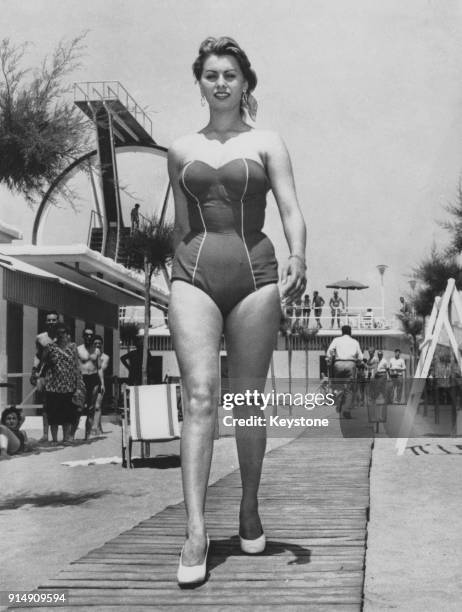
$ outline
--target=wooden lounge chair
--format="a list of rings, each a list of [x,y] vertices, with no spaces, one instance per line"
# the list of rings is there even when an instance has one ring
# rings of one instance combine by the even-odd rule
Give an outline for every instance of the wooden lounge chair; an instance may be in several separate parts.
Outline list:
[[[146,443],[149,457],[149,442],[169,441],[180,438],[181,400],[181,386],[177,384],[158,384],[160,385],[124,386],[123,390],[124,406],[122,425],[122,450],[123,464],[128,468],[133,467],[132,458],[132,450],[133,442],[142,442],[142,457],[145,458],[144,447]]]

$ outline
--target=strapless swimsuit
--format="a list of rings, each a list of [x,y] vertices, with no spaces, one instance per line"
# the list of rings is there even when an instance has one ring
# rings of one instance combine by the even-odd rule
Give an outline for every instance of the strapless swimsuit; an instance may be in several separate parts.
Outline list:
[[[172,280],[182,280],[200,288],[214,300],[224,317],[245,297],[265,285],[278,282],[277,263],[272,243],[262,231],[265,216],[266,196],[270,186],[263,166],[254,160],[243,158],[236,158],[216,169],[205,162],[194,160],[185,165],[182,172],[180,183],[187,199],[190,231],[178,246],[173,263]]]

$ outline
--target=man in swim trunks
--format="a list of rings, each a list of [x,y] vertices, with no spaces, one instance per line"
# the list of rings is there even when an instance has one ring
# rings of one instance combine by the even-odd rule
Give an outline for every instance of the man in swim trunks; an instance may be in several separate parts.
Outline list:
[[[329,302],[329,304],[331,311],[331,330],[334,326],[335,319],[337,322],[337,327],[340,328],[340,313],[344,310],[345,306],[343,299],[339,297],[338,293],[339,292],[335,290]]]
[[[85,406],[82,414],[86,416],[85,431],[85,439],[88,439],[92,426],[95,409],[95,403],[97,395],[100,389],[101,382],[98,370],[98,359],[99,355],[93,347],[93,342],[95,335],[94,327],[90,324],[86,324],[83,333],[83,342],[77,348],[80,366],[86,390]],[[74,437],[80,418],[80,413],[77,418],[77,422],[73,424],[72,437]]]
[[[310,298],[308,294],[305,294],[303,298],[303,302],[302,315],[303,313],[302,326],[305,327],[309,327],[309,321],[311,310],[311,303]]]
[[[40,393],[44,388],[45,366],[43,360],[44,349],[50,344],[55,342],[57,337],[56,331],[59,320],[59,314],[55,311],[48,311],[45,316],[45,330],[36,336],[36,352],[34,358],[34,362],[30,379],[30,383],[37,388]],[[42,416],[43,426],[43,435],[40,441],[48,441],[49,428],[45,402],[44,401]]]
[[[314,311],[314,315],[317,325],[318,329],[322,328],[322,325],[320,319],[322,315],[322,309],[325,303],[324,299],[320,296],[317,290],[313,291],[312,306]]]
[[[94,413],[89,415],[90,423],[90,433],[94,433],[96,435],[103,434],[101,423],[102,409],[102,404],[105,391],[104,374],[108,367],[110,358],[104,351],[103,337],[99,335],[95,335],[93,339],[92,349],[97,358],[98,376],[99,374],[100,383],[94,403]]]

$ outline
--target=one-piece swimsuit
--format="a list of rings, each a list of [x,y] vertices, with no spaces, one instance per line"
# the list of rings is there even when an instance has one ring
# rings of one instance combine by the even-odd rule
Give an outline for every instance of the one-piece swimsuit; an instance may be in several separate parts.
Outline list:
[[[245,158],[236,158],[217,168],[198,160],[192,160],[185,165],[181,173],[180,184],[187,200],[190,231],[178,246],[173,263],[172,280],[182,280],[199,288],[213,299],[224,317],[245,297],[265,285],[278,282],[277,263],[272,243],[262,231],[265,217],[266,195],[270,186],[264,167],[257,161]]]

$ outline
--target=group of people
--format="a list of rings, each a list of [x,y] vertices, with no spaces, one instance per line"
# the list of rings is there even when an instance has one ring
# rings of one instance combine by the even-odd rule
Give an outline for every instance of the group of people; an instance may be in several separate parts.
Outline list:
[[[313,293],[312,299],[308,294],[301,296],[296,300],[285,308],[285,315],[291,319],[291,329],[294,331],[300,328],[308,327],[312,310],[315,322],[318,329],[322,328],[322,324],[321,319],[325,300],[316,289]],[[333,329],[335,324],[339,329],[341,325],[340,316],[345,312],[345,304],[343,299],[339,296],[338,291],[335,290],[329,301],[329,306],[331,314],[331,329]]]
[[[360,403],[365,403],[367,399],[373,403],[381,396],[387,404],[396,403],[401,403],[406,370],[406,365],[399,348],[395,349],[393,357],[388,360],[384,357],[383,351],[376,351],[374,347],[369,348],[365,356],[362,351],[359,342],[351,336],[351,326],[345,325],[341,327],[342,335],[332,341],[327,350],[327,360],[333,385],[337,392],[342,393],[340,412],[344,418],[350,419],[357,395]]]
[[[105,389],[104,374],[109,364],[109,357],[104,351],[104,342],[102,336],[96,334],[94,325],[86,323],[82,334],[83,342],[77,346],[72,340],[69,327],[60,320],[59,314],[55,311],[51,311],[46,314],[46,329],[36,337],[36,350],[30,383],[44,393],[43,412],[43,441],[47,441],[50,429],[53,444],[58,443],[58,430],[61,425],[64,443],[69,443],[74,439],[82,415],[86,416],[85,431],[85,440],[92,434],[102,434],[101,421],[101,409]]]

